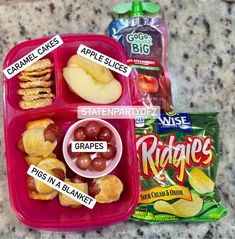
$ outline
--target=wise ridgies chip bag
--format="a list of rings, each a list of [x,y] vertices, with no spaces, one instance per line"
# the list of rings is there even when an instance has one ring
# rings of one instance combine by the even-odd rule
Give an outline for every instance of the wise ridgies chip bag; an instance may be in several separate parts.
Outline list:
[[[194,221],[215,221],[226,215],[227,209],[222,206],[220,197],[215,187],[215,182],[219,157],[219,129],[217,121],[217,113],[209,113],[195,114],[179,113],[177,114],[162,114],[158,119],[145,119],[145,127],[136,128],[136,143],[138,155],[139,165],[140,188],[139,203],[134,214],[131,219],[136,220],[140,220],[153,223],[161,222]]]

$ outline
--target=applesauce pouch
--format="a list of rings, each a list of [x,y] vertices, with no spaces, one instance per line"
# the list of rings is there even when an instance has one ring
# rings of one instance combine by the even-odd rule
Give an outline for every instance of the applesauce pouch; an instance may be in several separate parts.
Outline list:
[[[162,113],[157,119],[146,119],[144,128],[136,128],[136,143],[139,165],[140,194],[137,209],[130,219],[152,223],[165,222],[177,222],[181,221],[194,222],[201,222],[205,221],[209,222],[219,220],[227,214],[227,209],[222,205],[220,196],[215,186],[215,183],[219,158],[219,128],[217,120],[217,113],[190,113],[166,114]]]
[[[118,41],[124,47],[127,57],[127,62],[133,69],[130,76],[132,101],[133,105],[160,106],[162,110],[168,112],[173,110],[172,103],[171,89],[168,69],[167,65],[168,43],[168,29],[166,23],[160,18],[154,18],[144,17],[143,11],[150,13],[156,13],[161,9],[157,4],[137,1],[137,2],[119,4],[114,8],[114,12],[121,14],[131,11],[131,18],[113,20],[108,27],[109,35]]]

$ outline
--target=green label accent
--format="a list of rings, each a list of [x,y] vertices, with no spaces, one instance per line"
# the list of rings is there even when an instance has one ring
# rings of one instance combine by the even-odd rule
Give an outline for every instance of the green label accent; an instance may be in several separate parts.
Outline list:
[[[131,65],[132,68],[141,69],[150,70],[159,71],[159,67],[146,66],[140,65]]]

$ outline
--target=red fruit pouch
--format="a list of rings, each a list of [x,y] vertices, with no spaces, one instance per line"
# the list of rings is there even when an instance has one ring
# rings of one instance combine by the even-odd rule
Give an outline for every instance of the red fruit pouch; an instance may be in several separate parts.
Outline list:
[[[143,12],[154,13],[158,12],[160,8],[156,3],[136,1],[131,3],[123,3],[119,4],[114,7],[114,13],[123,14],[131,10],[131,18],[120,19],[116,19],[111,22],[108,29],[109,35],[118,41],[124,47],[127,57],[127,62],[133,69],[130,76],[132,101],[132,105],[160,106],[161,110],[169,112],[173,110],[172,103],[171,88],[169,74],[167,65],[168,51],[168,29],[166,23],[159,17],[154,18],[144,17]]]

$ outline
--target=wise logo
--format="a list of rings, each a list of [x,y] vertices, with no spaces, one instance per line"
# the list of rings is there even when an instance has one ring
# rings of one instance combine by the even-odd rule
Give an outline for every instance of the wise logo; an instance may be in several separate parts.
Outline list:
[[[171,130],[175,130],[177,129],[183,131],[187,133],[192,133],[192,124],[190,118],[190,117],[187,113],[169,114],[163,114],[162,112],[161,116],[158,117],[156,121],[157,121],[157,132],[155,133],[163,133],[167,132]]]

